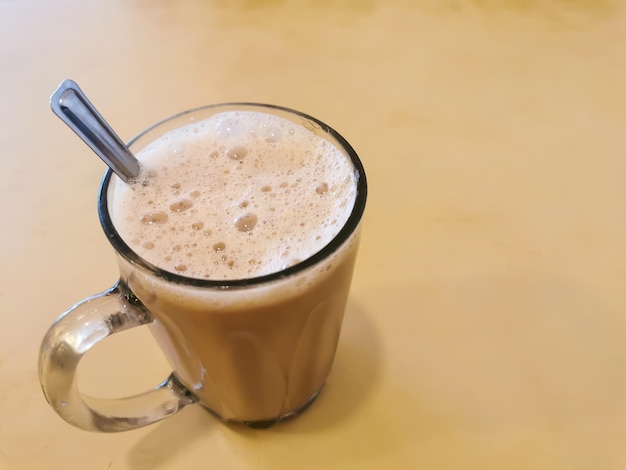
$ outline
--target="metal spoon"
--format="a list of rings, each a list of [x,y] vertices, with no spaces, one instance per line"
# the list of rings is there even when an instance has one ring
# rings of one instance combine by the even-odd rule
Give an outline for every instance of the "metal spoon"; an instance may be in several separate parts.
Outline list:
[[[92,104],[74,81],[65,79],[51,97],[51,107],[54,113],[62,120],[124,181],[128,182],[139,175],[140,165],[137,159]]]

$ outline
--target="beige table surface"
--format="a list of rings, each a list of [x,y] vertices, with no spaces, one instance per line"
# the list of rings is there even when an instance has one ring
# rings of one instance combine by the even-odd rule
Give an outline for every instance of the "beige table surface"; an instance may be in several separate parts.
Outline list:
[[[626,469],[626,7],[607,0],[393,0],[297,1],[0,0],[0,205],[0,468],[5,469],[524,469]],[[125,140],[155,121],[181,110],[209,103],[243,100],[281,104],[310,113],[337,128],[358,150],[367,169],[371,190],[360,257],[333,375],[318,402],[301,418],[261,432],[223,425],[197,406],[148,428],[114,435],[83,432],[64,423],[44,401],[35,368],[40,340],[55,317],[76,301],[111,286],[117,274],[113,254],[98,224],[95,201],[104,166],[49,110],[48,97],[64,77],[76,79]],[[81,384],[84,391],[109,397],[142,391],[160,381],[170,369],[145,328],[114,337],[91,352],[82,364]]]

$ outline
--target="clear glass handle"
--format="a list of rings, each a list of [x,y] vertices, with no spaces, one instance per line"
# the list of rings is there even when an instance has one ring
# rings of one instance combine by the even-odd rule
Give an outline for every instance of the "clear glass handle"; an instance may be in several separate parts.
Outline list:
[[[94,398],[84,395],[78,390],[76,373],[79,362],[85,353],[97,343],[112,334],[153,322],[150,314],[132,294],[124,292],[119,283],[109,290],[84,300],[65,312],[52,326],[42,341],[39,358],[39,376],[45,397],[56,412],[67,422],[82,429],[91,431],[114,432],[130,430],[156,422],[196,402],[195,396],[183,386],[173,374],[154,389],[139,395],[117,399]]]

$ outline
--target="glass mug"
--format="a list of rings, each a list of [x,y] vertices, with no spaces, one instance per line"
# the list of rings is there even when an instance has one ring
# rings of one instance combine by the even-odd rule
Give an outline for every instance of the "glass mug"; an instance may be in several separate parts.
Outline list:
[[[266,427],[303,411],[315,400],[329,375],[338,341],[358,247],[359,229],[367,197],[366,177],[360,160],[348,142],[334,130],[313,117],[279,106],[244,103],[233,103],[202,107],[170,117],[143,131],[128,144],[135,153],[170,131],[226,111],[255,111],[281,117],[302,126],[334,145],[353,166],[356,184],[356,198],[348,219],[335,237],[319,251],[306,259],[273,274],[239,280],[213,280],[192,278],[160,269],[134,252],[119,235],[112,221],[109,202],[113,179],[111,169],[106,172],[99,192],[98,207],[101,224],[117,255],[120,275],[118,282],[110,289],[80,302],[61,315],[51,327],[42,341],[39,358],[39,376],[45,397],[54,410],[67,422],[85,430],[111,432],[128,430],[154,423],[194,403],[199,403],[224,421],[239,422],[254,427]],[[98,342],[113,334],[139,325],[148,325],[173,369],[172,374],[154,389],[135,396],[117,399],[95,398],[82,394],[77,385],[77,367],[83,355]]]

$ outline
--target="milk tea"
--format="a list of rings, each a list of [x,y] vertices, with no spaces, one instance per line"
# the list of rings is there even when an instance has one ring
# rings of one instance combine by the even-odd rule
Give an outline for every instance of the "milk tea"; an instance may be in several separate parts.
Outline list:
[[[298,412],[317,395],[328,375],[335,353],[358,244],[357,228],[340,247],[304,269],[258,283],[255,279],[299,265],[329,244],[337,235],[351,215],[357,195],[357,176],[352,161],[334,144],[298,123],[258,111],[228,111],[185,125],[158,138],[136,154],[143,169],[137,180],[128,185],[114,178],[108,192],[110,214],[116,230],[129,247],[149,264],[183,277],[172,280],[140,270],[120,256],[122,280],[151,313],[154,320],[151,327],[180,381],[196,395],[202,404],[224,419],[263,425]],[[203,281],[251,280],[228,288],[203,285]]]

